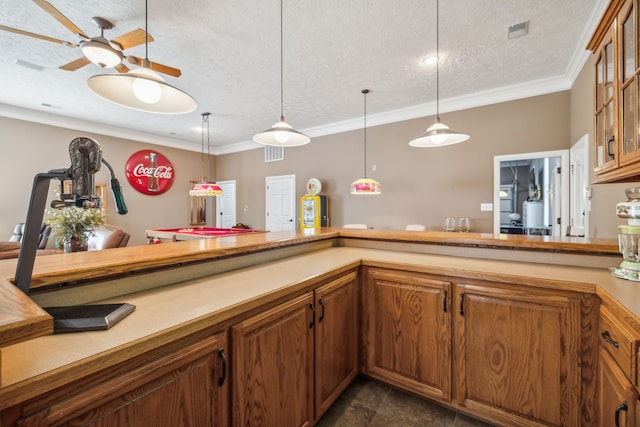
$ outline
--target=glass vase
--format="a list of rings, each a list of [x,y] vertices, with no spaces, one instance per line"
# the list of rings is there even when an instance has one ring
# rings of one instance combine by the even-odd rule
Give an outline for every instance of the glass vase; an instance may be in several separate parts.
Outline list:
[[[63,245],[63,249],[65,253],[77,252],[82,251],[87,251],[88,247],[87,246],[87,242],[74,236],[69,236],[64,239]]]

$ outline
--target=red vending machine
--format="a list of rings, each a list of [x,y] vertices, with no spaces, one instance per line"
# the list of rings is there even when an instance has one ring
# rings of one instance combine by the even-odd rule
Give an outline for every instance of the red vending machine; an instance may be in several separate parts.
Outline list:
[[[329,222],[327,198],[323,195],[318,194],[321,190],[320,182],[316,179],[312,177],[307,184],[307,194],[301,197],[300,202],[300,229],[327,227]]]

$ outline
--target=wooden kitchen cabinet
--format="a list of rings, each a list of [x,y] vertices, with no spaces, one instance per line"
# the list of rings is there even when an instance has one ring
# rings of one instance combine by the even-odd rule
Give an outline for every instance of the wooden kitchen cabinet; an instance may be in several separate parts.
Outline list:
[[[638,385],[638,353],[640,342],[639,324],[621,311],[616,311],[604,303],[599,309],[599,327],[600,345],[598,371],[598,410],[600,425],[604,425],[631,427],[640,426],[640,419]]]
[[[232,425],[237,426],[310,426],[314,423],[313,404],[313,359],[314,339],[313,326],[315,321],[312,309],[314,305],[313,293],[309,292],[246,320],[231,328],[233,347]]]
[[[451,396],[451,321],[449,297],[450,283],[424,274],[376,268],[366,268],[363,275],[362,304],[363,373],[371,377],[426,397],[449,400]]]
[[[638,0],[612,0],[607,9],[588,46],[594,53],[595,62],[594,80],[594,170],[596,182],[620,182],[636,180],[640,177],[640,132],[639,128],[640,100],[638,95],[640,87],[640,62],[638,52]]]
[[[358,276],[356,272],[352,272],[322,286],[315,291],[316,309],[316,353],[315,374],[316,418],[320,417],[334,402],[359,373],[359,339],[360,335],[359,288]]]
[[[363,371],[366,375],[403,389],[461,409],[501,425],[536,426],[580,426],[581,396],[581,300],[578,294],[476,280],[459,283],[452,277],[377,268],[366,268],[363,277]]]
[[[580,398],[581,304],[578,296],[529,287],[525,290],[515,285],[497,285],[491,282],[456,283],[455,295],[456,305],[454,344],[456,391],[454,398],[461,404],[507,424],[526,426],[576,426],[580,424]]]
[[[358,306],[358,277],[356,272],[350,272],[323,285],[317,289],[267,310],[232,327],[233,353],[233,373],[232,424],[236,426],[310,426],[321,416],[355,377],[359,371],[358,356],[359,311]]]
[[[229,417],[228,408],[229,382],[226,376],[227,333],[221,333],[141,366],[128,369],[114,368],[116,372],[125,372],[105,379],[97,377],[86,379],[80,383],[75,383],[24,403],[3,414],[2,425],[31,426],[88,426],[97,427],[128,426],[147,427],[188,425],[224,427],[228,425]],[[12,414],[20,414],[14,421],[7,418]]]
[[[599,426],[635,427],[640,425],[638,422],[639,415],[638,408],[638,400],[640,397],[635,389],[629,380],[624,374],[616,362],[603,346],[600,351],[598,372],[599,422]]]

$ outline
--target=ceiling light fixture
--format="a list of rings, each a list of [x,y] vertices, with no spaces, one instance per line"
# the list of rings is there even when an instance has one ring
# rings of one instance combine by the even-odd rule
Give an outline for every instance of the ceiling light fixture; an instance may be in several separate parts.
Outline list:
[[[363,129],[364,139],[364,176],[351,184],[350,189],[351,194],[360,195],[370,195],[381,194],[381,184],[375,180],[366,177],[367,164],[366,153],[367,153],[366,138],[366,96],[369,92],[369,89],[364,89],[360,92],[364,95],[364,125]]]
[[[196,102],[190,95],[166,83],[160,75],[151,69],[151,64],[148,58],[148,11],[147,0],[145,0],[145,57],[140,68],[131,70],[125,74],[106,74],[93,76],[87,82],[89,89],[99,96],[109,101],[125,107],[141,111],[162,114],[184,114],[195,110]]]
[[[201,181],[194,184],[192,188],[189,192],[190,196],[202,197],[219,196],[223,194],[222,188],[214,182],[209,182],[207,177],[204,174],[204,151],[205,131],[206,129],[208,168],[207,173],[211,174],[210,161],[210,136],[209,119],[210,113],[206,112],[201,114],[202,118],[201,159]]]
[[[84,41],[80,42],[80,46],[84,55],[93,63],[97,64],[102,68],[112,68],[122,62],[123,56],[121,52],[114,49],[107,44],[94,40]]]
[[[283,96],[283,7],[283,1],[280,0],[280,89],[280,97],[281,109],[280,120],[269,129],[263,132],[254,135],[253,140],[259,143],[266,145],[285,147],[290,147],[303,145],[310,142],[310,138],[306,135],[297,131],[287,124],[284,117]]]
[[[104,29],[108,30],[113,28],[113,23],[101,17],[93,17],[92,20],[101,30],[101,36],[81,41],[79,45],[83,53],[88,60],[102,68],[112,68],[121,63],[124,57],[121,51],[121,46],[116,43],[112,43],[104,37]]]
[[[439,112],[439,61],[436,61],[436,116],[435,123],[427,129],[425,133],[410,141],[408,145],[415,147],[436,147],[450,145],[465,141],[469,139],[469,135],[454,131],[440,121]],[[440,1],[436,0],[436,58],[439,58],[439,28],[438,24],[439,16],[438,10]]]

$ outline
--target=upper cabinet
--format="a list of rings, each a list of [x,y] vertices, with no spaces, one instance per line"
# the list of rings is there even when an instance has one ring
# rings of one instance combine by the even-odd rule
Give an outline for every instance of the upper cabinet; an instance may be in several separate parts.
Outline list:
[[[639,121],[640,108],[638,92],[640,73],[640,56],[638,52],[638,0],[612,0],[607,9],[588,46],[595,54],[594,87],[594,141],[595,145],[594,158],[595,183],[640,180],[640,149],[639,145],[640,133]]]

